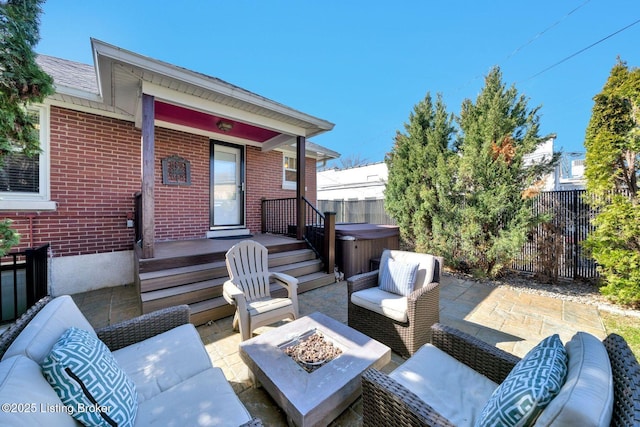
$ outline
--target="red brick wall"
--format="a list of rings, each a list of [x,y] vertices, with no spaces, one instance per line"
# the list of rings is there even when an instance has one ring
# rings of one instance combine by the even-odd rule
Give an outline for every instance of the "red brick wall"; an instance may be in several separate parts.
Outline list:
[[[259,233],[261,229],[261,202],[263,198],[268,199],[287,198],[296,197],[296,190],[282,189],[283,173],[283,153],[276,151],[271,151],[264,153],[258,147],[246,146],[246,169],[247,194],[246,198],[247,226],[253,233]],[[314,204],[316,203],[316,163],[314,159],[306,158],[306,177],[307,199]]]
[[[129,122],[52,106],[50,112],[51,198],[57,203],[57,210],[52,212],[3,212],[1,217],[14,219],[14,227],[22,234],[22,243],[17,249],[50,243],[54,257],[118,251],[131,249],[135,230],[126,227],[127,214],[134,211],[134,193],[141,189],[140,154],[140,131]],[[156,128],[155,184],[156,210],[156,241],[203,238],[209,229],[209,157],[210,143],[207,137],[171,130]],[[295,197],[295,190],[282,190],[282,153],[275,151],[263,153],[259,148],[246,146],[247,207],[247,226],[254,233],[260,233],[260,211],[262,198]],[[191,162],[191,186],[168,186],[162,184],[161,158],[176,154]],[[315,203],[316,193],[315,159],[307,159],[306,172],[307,198]]]
[[[170,240],[181,240],[205,237],[209,227],[209,165],[210,147],[209,138],[202,136],[155,127],[155,140],[156,144],[155,155],[156,172],[155,177],[155,235],[156,241]],[[176,155],[184,158],[190,162],[191,170],[191,185],[183,186],[163,185],[162,180],[162,170],[161,159],[172,155]]]
[[[35,212],[3,213],[15,220],[15,226],[23,236],[20,248],[50,243],[54,256],[75,255],[117,251],[131,248],[133,229],[126,228],[127,212],[133,212],[133,194],[140,189],[140,162],[139,157],[140,133],[135,130],[132,123],[55,107],[50,108],[50,143],[51,197],[57,204],[56,212]]]

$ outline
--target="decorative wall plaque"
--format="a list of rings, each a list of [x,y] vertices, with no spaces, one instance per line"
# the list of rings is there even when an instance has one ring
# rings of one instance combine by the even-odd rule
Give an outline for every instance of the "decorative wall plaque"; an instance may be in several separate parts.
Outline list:
[[[161,160],[162,164],[163,184],[168,185],[191,185],[190,166],[190,161],[176,155],[172,155]]]

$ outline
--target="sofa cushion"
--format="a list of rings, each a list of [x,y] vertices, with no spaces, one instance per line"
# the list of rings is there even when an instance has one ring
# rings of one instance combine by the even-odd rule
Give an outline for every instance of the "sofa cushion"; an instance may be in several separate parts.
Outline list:
[[[74,408],[73,417],[86,425],[108,427],[114,425],[125,427],[132,427],[135,420],[138,404],[135,386],[118,364],[105,344],[88,332],[75,328],[71,328],[61,336],[41,365],[43,374],[66,406]]]
[[[122,368],[135,384],[138,395],[139,402],[147,400],[191,377],[211,367],[211,361],[198,333],[192,324],[186,324],[173,329],[148,339],[112,352],[114,357]]]
[[[156,395],[152,398],[140,403],[136,426],[143,426],[154,425],[171,427],[194,426],[200,427],[211,426],[237,426],[252,420],[251,416],[236,395],[220,369],[212,367]]]
[[[421,400],[427,403],[455,425],[473,425],[485,404],[493,392],[497,388],[497,384],[477,372],[431,344],[425,344],[416,353],[392,372],[389,376],[417,395]]]
[[[408,296],[413,292],[419,263],[411,262],[396,261],[389,257],[381,267],[379,277],[379,288],[384,291],[403,296]]]
[[[351,303],[370,310],[394,320],[404,323],[408,322],[407,307],[407,297],[391,293],[384,291],[377,287],[372,287],[352,293],[351,298]]]
[[[482,411],[480,416],[475,425],[479,427],[490,425],[513,426],[528,426],[533,424],[540,413],[558,393],[564,383],[567,371],[567,356],[566,351],[558,335],[555,334],[544,339],[524,356],[514,367],[507,377],[494,392]]]
[[[88,331],[91,335],[95,336],[93,328],[78,308],[70,296],[66,295],[55,298],[44,306],[29,323],[9,347],[2,360],[16,355],[22,354],[40,364],[58,340],[69,328],[74,327]]]
[[[569,426],[584,427],[609,426],[612,417],[614,396],[612,371],[608,354],[604,344],[597,338],[590,334],[583,332],[577,332],[565,346],[568,354],[568,371],[565,383],[558,394],[545,409],[536,422],[535,426]]]
[[[40,426],[73,427],[78,425],[69,413],[69,408],[65,406],[43,376],[39,364],[21,354],[5,359],[0,364],[0,402],[9,407],[3,407],[0,413],[0,425],[5,426],[23,427]]]

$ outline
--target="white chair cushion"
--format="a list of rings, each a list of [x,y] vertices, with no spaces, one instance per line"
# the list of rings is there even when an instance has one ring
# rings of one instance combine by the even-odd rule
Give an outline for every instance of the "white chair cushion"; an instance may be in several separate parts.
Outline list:
[[[422,347],[411,357],[392,372],[389,376],[417,395],[420,399],[432,407],[455,425],[466,426],[473,425],[488,400],[498,385],[490,380],[431,344],[427,344]]]
[[[76,423],[56,393],[43,376],[39,365],[32,360],[22,355],[18,355],[3,360],[0,364],[0,403],[11,405],[8,411],[4,409],[0,411],[0,425],[4,426],[25,427],[37,426],[76,427]]]
[[[572,427],[609,426],[612,417],[614,396],[612,372],[609,358],[606,349],[601,341],[592,335],[584,332],[577,332],[565,346],[568,354],[568,369],[567,378],[559,393],[548,405],[537,420],[534,426],[565,426]]]
[[[407,297],[384,291],[377,287],[372,287],[355,292],[351,294],[351,303],[385,316],[396,321],[404,323],[408,321],[407,308]]]
[[[199,427],[218,426],[237,426],[252,420],[251,416],[236,395],[220,369],[212,367],[149,399],[140,404],[135,426],[149,426],[153,425],[171,427],[195,426]]]
[[[85,330],[94,336],[96,335],[92,326],[78,308],[70,296],[66,295],[55,298],[44,306],[29,323],[14,341],[3,356],[3,360],[16,355],[22,354],[40,364],[49,353],[53,346],[64,333],[71,327]]]
[[[212,367],[211,361],[194,326],[190,323],[173,329],[148,339],[120,349],[113,352],[113,356],[123,370],[134,383],[138,394],[138,401],[141,402],[150,399],[168,389]]]

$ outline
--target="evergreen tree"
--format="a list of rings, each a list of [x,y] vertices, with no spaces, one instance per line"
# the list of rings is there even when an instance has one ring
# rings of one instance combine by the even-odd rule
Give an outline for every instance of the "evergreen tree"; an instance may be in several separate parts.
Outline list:
[[[476,273],[492,276],[500,275],[520,251],[530,228],[538,219],[532,214],[528,190],[546,173],[550,172],[557,161],[557,155],[546,159],[538,159],[525,165],[525,156],[534,152],[539,144],[545,140],[538,135],[539,125],[538,108],[528,109],[526,96],[519,95],[514,85],[508,88],[503,82],[499,68],[493,68],[485,79],[485,85],[474,103],[468,99],[463,102],[458,122],[461,131],[456,146],[460,154],[455,191],[463,199],[459,206],[460,223],[450,225],[458,229],[461,248],[466,263]]]
[[[0,3],[0,167],[2,167],[4,157],[12,153],[23,153],[29,156],[39,155],[39,136],[32,119],[25,108],[31,103],[40,102],[54,91],[52,78],[42,71],[35,61],[35,54],[33,50],[39,39],[39,17],[43,0],[8,0]],[[19,241],[19,237],[15,231],[10,228],[10,220],[0,221],[0,255],[4,254]]]
[[[435,105],[429,93],[424,99],[415,105],[408,122],[404,126],[404,132],[397,131],[394,146],[385,159],[389,172],[388,181],[385,192],[385,208],[398,222],[404,241],[420,252],[442,253],[440,235],[434,235],[434,228],[438,228],[443,206],[440,201],[444,189],[438,185],[444,174],[449,183],[451,178],[441,171],[447,164],[447,156],[451,153],[448,149],[449,142],[454,132],[452,118],[447,112],[441,96],[438,95]]]
[[[601,288],[602,293],[621,303],[639,307],[640,303],[640,202],[638,191],[638,182],[640,155],[640,68],[631,69],[619,59],[601,92],[593,98],[595,102],[585,137],[587,190],[590,202],[599,212],[593,222],[595,229],[588,237],[585,244],[596,261],[605,286]]]

